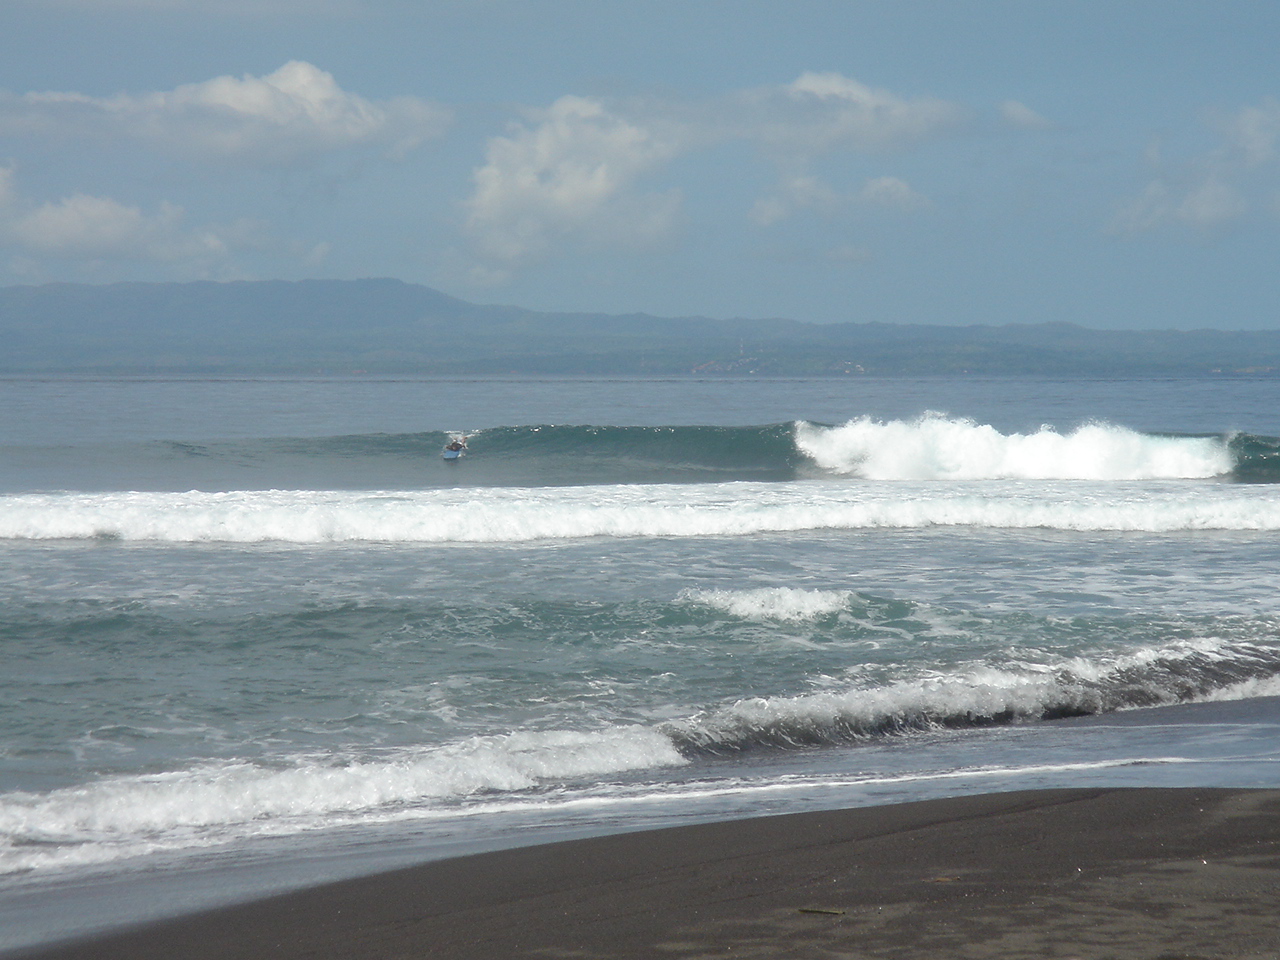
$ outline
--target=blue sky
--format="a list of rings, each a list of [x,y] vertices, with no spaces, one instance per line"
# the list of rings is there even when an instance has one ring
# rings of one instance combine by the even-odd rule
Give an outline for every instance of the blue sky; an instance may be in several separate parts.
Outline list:
[[[1280,287],[1280,5],[1266,0],[1060,0],[678,0],[1,0],[0,5],[0,284],[64,281],[398,277],[475,301],[553,310],[892,323],[994,324],[1066,321],[1099,328],[1277,328]]]

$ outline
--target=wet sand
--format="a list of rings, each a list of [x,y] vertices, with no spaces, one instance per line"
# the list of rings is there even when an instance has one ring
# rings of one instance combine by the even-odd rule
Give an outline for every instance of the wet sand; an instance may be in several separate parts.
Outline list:
[[[470,856],[338,883],[11,956],[52,960],[319,960],[571,958],[959,958],[1176,960],[1280,957],[1280,790],[1087,789],[1010,793],[718,823],[610,836]]]

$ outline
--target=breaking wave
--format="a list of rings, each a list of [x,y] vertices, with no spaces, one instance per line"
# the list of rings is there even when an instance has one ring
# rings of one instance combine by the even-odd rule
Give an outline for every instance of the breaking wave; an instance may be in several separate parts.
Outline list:
[[[1222,438],[1152,436],[1111,424],[1089,423],[1065,435],[1045,426],[1031,434],[1005,434],[988,425],[932,414],[913,421],[880,422],[864,417],[834,428],[802,423],[796,426],[797,447],[825,470],[840,474],[878,480],[1061,479],[1098,480],[1183,479],[1218,477],[1230,473],[1235,463],[1231,449]]]
[[[844,743],[930,730],[988,726],[1019,721],[1059,719],[1201,700],[1241,699],[1280,694],[1280,652],[1271,647],[1247,644],[1222,645],[1208,641],[1179,643],[1162,649],[1142,651],[1105,662],[1077,658],[1054,664],[1022,663],[1005,667],[977,664],[951,672],[875,686],[781,698],[751,698],[665,728],[685,753],[719,755],[759,747],[807,747]]]
[[[164,493],[30,494],[0,497],[0,539],[45,539],[247,543],[260,542],[325,543],[358,542],[519,542],[595,537],[703,537],[827,530],[914,529],[940,527],[1155,532],[1209,530],[1280,531],[1280,496],[1275,485],[1041,482],[893,482],[845,481],[780,484],[751,483],[464,489],[369,492],[329,491],[260,491]]]
[[[437,816],[468,800],[538,789],[572,781],[591,782],[759,749],[811,748],[940,730],[1069,717],[1200,700],[1219,700],[1280,694],[1280,652],[1263,644],[1206,640],[1182,642],[1117,656],[1106,662],[1073,658],[1046,663],[976,664],[870,686],[828,690],[795,696],[750,698],[654,726],[614,726],[592,731],[521,731],[363,757],[306,756],[269,762],[209,762],[173,772],[115,777],[43,793],[0,793],[0,874],[114,860],[162,850],[202,847],[252,837]],[[764,604],[777,613],[777,598]]]
[[[1094,422],[1064,433],[1045,426],[1032,433],[1006,433],[972,420],[929,414],[913,420],[878,421],[865,416],[837,426],[800,422],[738,427],[539,425],[493,427],[472,432],[463,460],[446,462],[439,456],[449,434],[431,433],[128,444],[108,449],[21,447],[0,451],[16,470],[10,490],[47,490],[71,477],[81,477],[79,489],[114,490],[121,476],[143,477],[153,490],[302,489],[399,489],[719,482],[782,482],[828,476],[881,480],[1076,479],[1113,480],[1221,478],[1255,483],[1280,482],[1280,439],[1254,435],[1180,436],[1145,434],[1120,426]]]
[[[376,823],[422,815],[448,801],[464,797],[532,788],[549,780],[601,776],[686,763],[669,739],[656,731],[639,728],[617,728],[596,732],[547,731],[474,738],[434,748],[343,762],[334,758],[308,757],[272,765],[244,762],[209,763],[170,773],[116,777],[44,794],[22,793],[0,794],[0,874],[40,868],[103,862],[160,850],[213,845],[251,836],[284,835],[354,823]]]

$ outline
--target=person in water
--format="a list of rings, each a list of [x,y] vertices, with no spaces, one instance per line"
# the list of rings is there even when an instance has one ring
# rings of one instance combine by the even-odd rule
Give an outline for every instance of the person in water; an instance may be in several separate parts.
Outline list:
[[[446,450],[451,451],[460,451],[466,448],[466,437],[452,439],[445,447]]]

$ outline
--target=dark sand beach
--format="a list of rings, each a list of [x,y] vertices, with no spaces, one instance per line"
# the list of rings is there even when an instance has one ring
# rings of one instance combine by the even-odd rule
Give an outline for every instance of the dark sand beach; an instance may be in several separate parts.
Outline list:
[[[617,835],[475,855],[333,884],[11,956],[68,960],[230,960],[234,958],[475,958],[912,958],[1274,958],[1280,955],[1280,791],[1205,789],[1082,789],[993,794],[870,808],[799,814]]]

